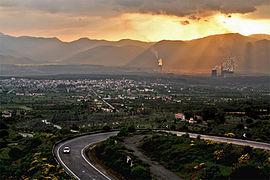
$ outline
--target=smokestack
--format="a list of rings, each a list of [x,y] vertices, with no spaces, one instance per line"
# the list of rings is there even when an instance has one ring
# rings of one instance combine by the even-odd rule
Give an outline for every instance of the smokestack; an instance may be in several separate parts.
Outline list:
[[[212,77],[217,77],[217,70],[216,69],[212,69]]]
[[[158,58],[158,66],[162,66],[163,64],[161,57],[159,60]]]
[[[160,73],[162,73],[162,68],[163,62],[161,58],[157,60],[157,66],[158,64],[157,69],[157,71]]]
[[[157,65],[157,67],[155,67],[154,71],[158,71],[156,72],[162,73],[162,70],[163,62],[162,58],[159,58],[158,56],[158,52],[154,47],[152,48],[151,49],[151,50],[155,56]]]
[[[216,66],[216,67],[212,69],[211,74],[212,77],[217,77],[218,66]]]

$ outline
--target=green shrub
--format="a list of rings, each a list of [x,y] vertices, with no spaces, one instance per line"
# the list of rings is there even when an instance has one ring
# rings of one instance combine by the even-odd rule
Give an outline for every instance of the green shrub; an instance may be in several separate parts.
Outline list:
[[[182,137],[187,138],[191,137],[190,136],[189,133],[186,133],[182,135]]]
[[[112,128],[108,125],[104,125],[102,129],[105,131],[108,131]]]
[[[127,131],[130,133],[132,133],[136,131],[135,127],[136,126],[132,125],[128,127]]]
[[[131,171],[131,179],[138,180],[145,180],[152,179],[150,173],[149,175],[149,170],[145,167],[139,165],[137,166],[132,168]]]
[[[266,174],[266,172],[270,172],[270,164],[268,167],[269,161],[269,156],[268,152],[247,147],[237,146],[230,143],[225,144],[207,140],[187,138],[189,136],[186,134],[179,136],[175,137],[170,135],[166,136],[162,136],[153,134],[152,138],[145,138],[142,143],[140,147],[146,155],[162,164],[167,168],[172,171],[176,172],[182,175],[186,179],[222,179],[229,178],[233,166],[238,163],[238,159],[243,155],[249,153],[251,158],[246,161],[252,161],[256,166],[261,168],[260,171],[261,174]],[[199,168],[199,164],[205,163],[205,167]],[[220,155],[216,152],[222,152]],[[196,170],[192,167],[198,167]]]
[[[13,149],[12,147],[8,153],[9,157],[15,160],[19,159],[20,158],[24,155],[22,150],[18,149],[20,148],[13,147]]]
[[[119,137],[123,136],[127,136],[128,134],[127,128],[126,127],[122,127],[117,135],[117,136],[121,136]]]
[[[8,127],[4,122],[0,121],[0,129],[8,129]]]
[[[0,137],[4,137],[9,135],[9,132],[6,130],[0,130]]]
[[[0,148],[8,147],[7,146],[8,143],[5,141],[0,141]]]
[[[269,178],[269,174],[263,174],[263,172],[256,166],[255,162],[249,162],[247,161],[242,163],[234,169],[230,176],[231,179],[267,179]]]
[[[205,168],[199,176],[199,179],[205,180],[214,179],[226,179],[222,174],[220,168],[218,166],[215,165]]]

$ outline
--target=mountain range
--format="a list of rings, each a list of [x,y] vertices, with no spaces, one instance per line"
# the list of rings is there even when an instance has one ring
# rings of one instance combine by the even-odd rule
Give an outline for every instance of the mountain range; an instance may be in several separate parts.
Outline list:
[[[188,74],[193,74],[208,73],[214,68],[224,62],[227,56],[234,57],[236,66],[236,72],[257,73],[270,74],[270,36],[265,34],[257,34],[248,36],[244,36],[236,33],[214,35],[198,39],[186,41],[174,40],[175,41],[165,40],[157,42],[148,42],[126,39],[118,41],[96,40],[86,38],[82,38],[71,42],[64,42],[56,38],[48,38],[24,36],[18,37],[11,36],[0,33],[0,64],[17,64],[42,65],[46,64],[69,65],[80,65],[85,64],[109,66],[136,68],[151,70],[157,69],[157,60],[161,58],[163,64],[162,68],[164,72],[168,72]]]

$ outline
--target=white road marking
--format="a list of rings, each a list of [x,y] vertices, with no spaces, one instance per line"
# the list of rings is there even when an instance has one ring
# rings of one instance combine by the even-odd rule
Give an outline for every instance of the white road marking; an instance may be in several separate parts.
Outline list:
[[[86,137],[84,136],[80,136],[82,137],[78,137],[67,141],[60,146],[58,147],[57,151],[57,155],[62,165],[77,179],[80,180],[80,178],[69,168],[68,167],[62,160],[60,156],[60,153],[59,152],[61,147],[65,145],[66,144],[79,139],[84,138]],[[82,152],[84,151],[86,147],[91,146],[89,145],[94,144],[98,142],[102,141],[104,140],[100,140],[100,141],[93,142],[84,147],[81,152],[82,156],[89,165],[90,163],[91,168],[92,167],[102,175],[109,180],[112,180],[108,177],[103,173],[95,167],[87,160]],[[97,134],[93,134],[90,136],[97,136],[101,134],[98,133]]]
[[[67,142],[63,144],[58,148],[57,153],[59,159],[63,166],[74,176],[76,177],[74,178],[77,178],[79,180],[81,179],[74,173],[74,172],[70,170],[67,166],[62,160],[60,156],[60,153],[59,152],[61,147],[67,143],[69,142]]]
[[[84,138],[86,136],[82,136],[82,137],[75,138],[68,141],[64,143],[60,146],[59,147],[57,150],[57,156],[58,156],[60,161],[65,168],[74,176],[79,180],[81,179],[72,171],[71,171],[70,167],[69,169],[68,167],[62,160],[60,156],[60,153],[59,152],[61,147],[65,145],[66,144],[78,139]],[[92,134],[94,135],[90,135],[93,136],[100,135],[98,134]]]
[[[94,144],[101,141],[96,141],[98,142],[94,142],[90,144],[85,146],[81,151],[81,154],[85,161],[93,168],[105,177],[106,179],[111,180],[111,179],[98,169],[92,164],[88,161],[84,154],[85,149],[91,145],[92,144]]]

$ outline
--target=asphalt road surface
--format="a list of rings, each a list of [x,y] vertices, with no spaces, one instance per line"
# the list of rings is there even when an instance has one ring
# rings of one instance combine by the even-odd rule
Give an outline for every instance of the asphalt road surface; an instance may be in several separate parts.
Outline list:
[[[83,136],[74,138],[75,139],[68,140],[56,145],[53,151],[58,161],[68,174],[76,178],[77,179],[86,180],[104,180],[113,179],[110,177],[96,168],[86,159],[86,154],[85,156],[84,151],[89,145],[97,143],[105,140],[111,136],[115,135],[119,132],[109,132],[105,133],[102,133]],[[63,152],[63,148],[67,146],[71,148],[69,149],[71,150],[69,154],[64,154]]]
[[[230,143],[244,146],[248,146],[257,148],[261,149],[265,149],[270,151],[270,144],[268,143],[259,142],[247,140],[237,139],[233,138],[221,137],[216,136],[204,135],[194,133],[189,133],[189,134],[191,138],[195,138],[199,135],[201,136],[201,139],[209,139],[213,141],[228,143]],[[178,135],[176,136],[180,136],[184,134],[185,134],[185,132],[171,131],[166,131],[164,132],[168,132]]]
[[[56,145],[53,151],[58,161],[64,168],[66,172],[77,179],[85,180],[83,179],[92,180],[109,180],[114,178],[109,177],[105,172],[102,172],[92,165],[86,158],[84,151],[89,145],[97,143],[105,140],[111,136],[115,135],[119,132],[106,132],[108,133],[103,133],[87,135],[68,140]],[[205,135],[201,135],[201,138],[204,139],[208,138],[208,139],[219,142],[224,142],[226,143],[231,142],[232,144],[245,145],[257,148],[263,149],[270,150],[270,144],[252,141],[230,138],[213,136]],[[67,146],[70,147],[71,151],[70,154],[63,154],[63,148]],[[170,131],[165,131],[175,134],[180,135],[184,134],[184,132]],[[196,138],[198,134],[193,133],[189,133],[191,138]]]

